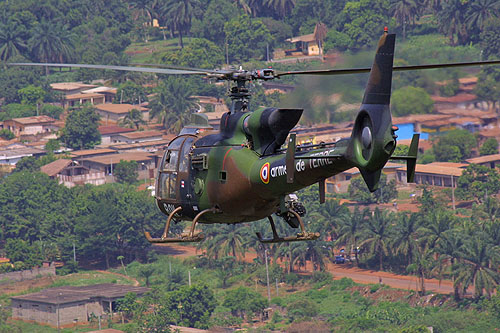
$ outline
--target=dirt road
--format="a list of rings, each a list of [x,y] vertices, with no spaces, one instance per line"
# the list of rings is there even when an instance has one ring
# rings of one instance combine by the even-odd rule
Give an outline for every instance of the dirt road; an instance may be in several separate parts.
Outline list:
[[[367,270],[354,267],[347,265],[337,265],[332,263],[327,265],[327,271],[331,273],[336,280],[345,277],[350,278],[357,283],[366,284],[375,284],[380,283],[395,288],[409,290],[420,290],[420,286],[417,287],[417,278],[414,276],[399,275],[387,272]],[[178,257],[187,257],[202,254],[195,247],[173,244],[167,245],[154,245],[155,250],[163,254],[167,254]],[[427,279],[425,281],[425,287],[427,291],[431,291],[442,294],[448,294],[453,293],[453,285],[452,281],[447,280]],[[244,259],[250,263],[256,255],[252,253],[248,253]],[[307,266],[312,268],[312,265]]]

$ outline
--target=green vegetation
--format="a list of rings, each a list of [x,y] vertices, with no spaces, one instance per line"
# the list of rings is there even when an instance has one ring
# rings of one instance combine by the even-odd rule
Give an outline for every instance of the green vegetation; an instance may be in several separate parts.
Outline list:
[[[62,130],[61,141],[64,142],[67,147],[75,149],[90,149],[101,142],[101,136],[98,130],[100,116],[96,112],[94,107],[90,105],[76,106],[70,113],[65,123],[65,126]]]
[[[120,162],[115,165],[114,170],[114,175],[116,178],[118,183],[125,183],[132,184],[137,181],[138,173],[137,169],[138,163],[135,161],[128,161],[120,160]]]

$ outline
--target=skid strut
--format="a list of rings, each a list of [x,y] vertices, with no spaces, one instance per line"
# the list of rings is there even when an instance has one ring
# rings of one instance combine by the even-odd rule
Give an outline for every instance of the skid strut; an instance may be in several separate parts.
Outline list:
[[[296,236],[290,236],[280,237],[277,233],[275,225],[272,217],[268,216],[269,221],[272,229],[273,234],[273,238],[269,239],[263,239],[260,232],[255,233],[261,243],[276,243],[296,241],[314,240],[319,238],[320,234],[319,233],[307,232],[305,230],[304,224],[299,214],[292,210],[288,210],[298,219],[301,228],[301,232],[296,234]]]
[[[214,208],[206,209],[197,214],[193,220],[189,233],[182,233],[180,237],[167,237],[171,221],[176,213],[182,209],[181,207],[177,207],[176,209],[169,214],[163,234],[160,238],[152,238],[149,232],[145,231],[145,236],[147,240],[151,243],[167,243],[190,242],[199,242],[204,239],[204,235],[201,233],[195,233],[195,228],[198,221],[201,216],[209,212],[216,212]]]

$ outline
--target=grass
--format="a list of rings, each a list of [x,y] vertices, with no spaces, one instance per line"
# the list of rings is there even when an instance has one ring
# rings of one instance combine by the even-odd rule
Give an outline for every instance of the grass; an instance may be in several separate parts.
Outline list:
[[[130,62],[135,63],[154,63],[159,61],[158,57],[165,53],[179,50],[180,48],[178,44],[178,37],[173,39],[161,40],[154,40],[147,43],[143,42],[135,42],[128,46],[125,51],[131,58]],[[185,45],[189,44],[191,38],[187,37],[183,37],[183,42]]]

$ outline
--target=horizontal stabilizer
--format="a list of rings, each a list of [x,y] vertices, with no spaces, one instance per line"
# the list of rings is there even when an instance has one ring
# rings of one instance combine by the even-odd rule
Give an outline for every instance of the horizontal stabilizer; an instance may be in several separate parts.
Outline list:
[[[408,151],[408,155],[406,156],[394,156],[390,157],[390,159],[395,160],[406,160],[407,164],[407,182],[409,183],[413,183],[415,174],[416,162],[418,153],[419,135],[420,134],[414,134]]]

